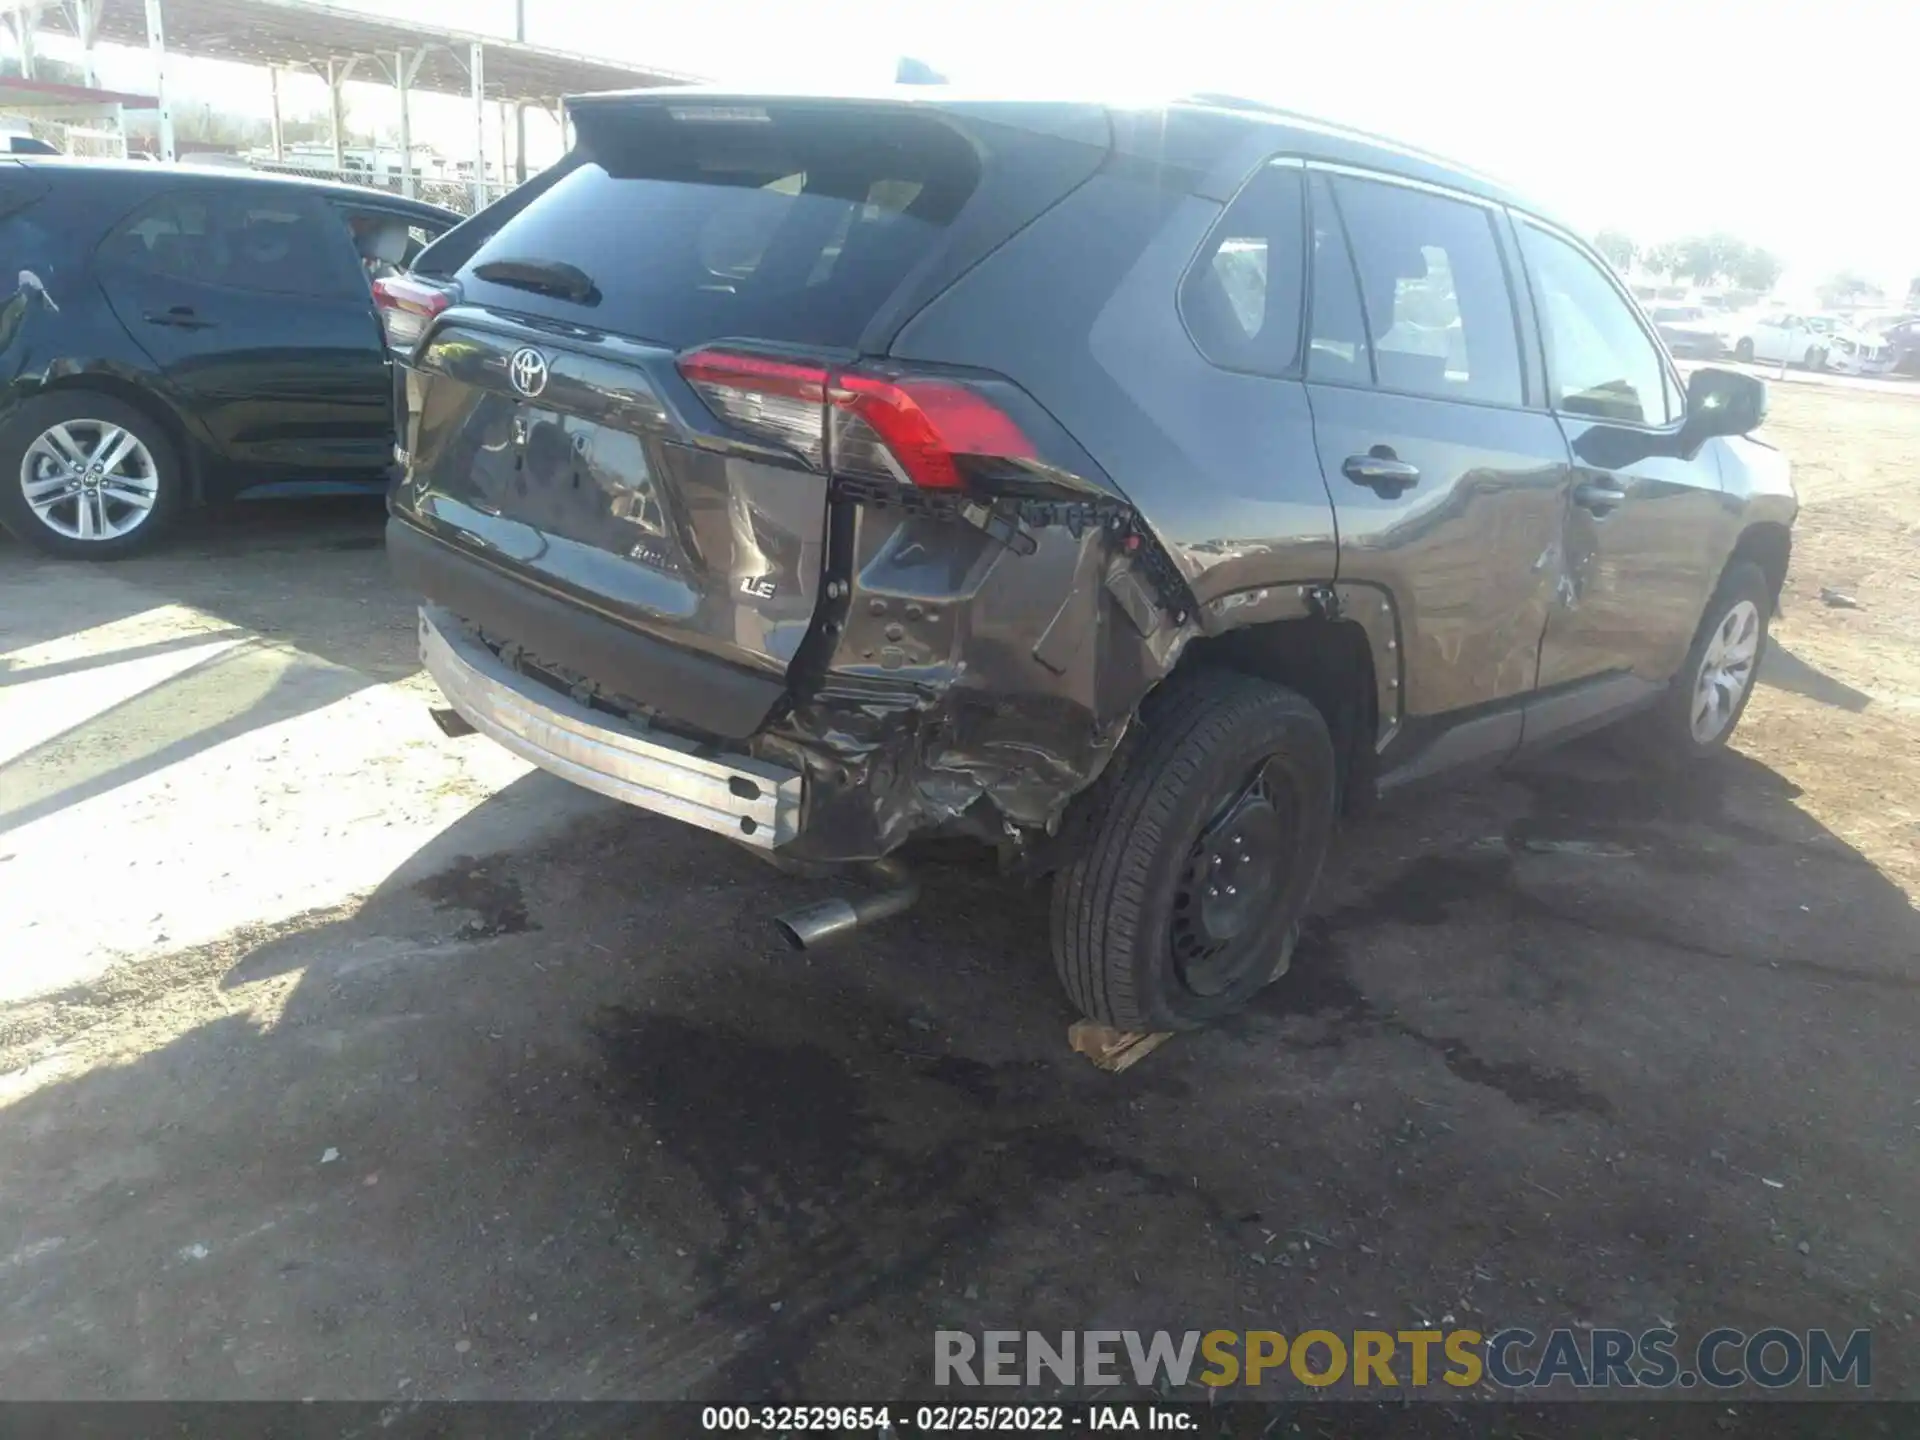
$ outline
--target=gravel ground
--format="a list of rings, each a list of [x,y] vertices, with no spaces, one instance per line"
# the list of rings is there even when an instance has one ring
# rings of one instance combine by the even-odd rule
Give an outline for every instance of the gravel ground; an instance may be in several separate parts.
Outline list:
[[[1920,997],[1920,557],[1920,401],[1839,387],[1777,386],[1769,435],[1794,456],[1806,505],[1778,648],[1734,753],[1679,785],[1648,781],[1599,741],[1483,784],[1405,799],[1344,833],[1292,975],[1232,1025],[1172,1041],[1118,1078],[1066,1051],[1068,1013],[1046,959],[1044,891],[1009,891],[969,858],[938,860],[921,907],[838,951],[792,955],[765,917],[823,892],[715,840],[574,792],[476,740],[446,743],[428,722],[407,609],[385,580],[375,507],[243,508],[203,519],[157,556],[106,568],[46,565],[0,549],[0,888],[14,917],[0,993],[0,1395],[29,1397],[891,1397],[928,1390],[933,1330],[1566,1325],[1873,1329],[1875,1395],[1917,1398]]]

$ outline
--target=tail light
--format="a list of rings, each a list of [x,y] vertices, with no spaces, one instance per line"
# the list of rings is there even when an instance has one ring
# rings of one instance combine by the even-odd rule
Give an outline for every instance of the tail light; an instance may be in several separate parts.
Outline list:
[[[1011,417],[981,394],[955,381],[922,377],[892,377],[720,350],[699,350],[680,359],[681,373],[717,416],[798,453],[820,468],[830,462],[833,473],[907,484],[929,490],[958,491],[965,485],[960,462],[970,457],[1009,460],[1037,458],[1034,444]]]
[[[449,289],[408,276],[391,276],[377,279],[373,285],[374,299],[390,350],[403,355],[411,355],[426,332],[434,317],[451,305],[453,297]]]

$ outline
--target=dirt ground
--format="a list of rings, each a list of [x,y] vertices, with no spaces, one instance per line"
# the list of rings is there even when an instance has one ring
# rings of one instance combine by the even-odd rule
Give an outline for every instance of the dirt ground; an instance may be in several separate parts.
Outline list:
[[[1874,1330],[1874,1394],[1918,1398],[1920,1031],[1920,401],[1854,389],[1781,384],[1767,434],[1793,456],[1805,504],[1784,618],[1736,753],[1679,785],[1646,780],[1598,742],[1480,785],[1404,799],[1344,834],[1292,975],[1233,1025],[1174,1040],[1118,1078],[1066,1051],[1068,1012],[1045,955],[1045,892],[1010,892],[972,863],[937,867],[921,907],[836,952],[789,954],[765,917],[821,893],[711,838],[575,793],[476,739],[447,743],[428,722],[407,607],[385,581],[377,506],[244,508],[202,519],[157,556],[106,568],[48,565],[0,548],[0,887],[10,919],[0,978],[0,1396],[29,1397],[799,1397],[853,1401],[927,1393],[934,1329],[1655,1326]]]

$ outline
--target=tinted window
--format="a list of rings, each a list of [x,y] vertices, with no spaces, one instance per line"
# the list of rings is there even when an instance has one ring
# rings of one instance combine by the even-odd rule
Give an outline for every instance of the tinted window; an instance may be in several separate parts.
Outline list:
[[[1346,241],[1324,177],[1313,177],[1312,274],[1312,313],[1307,371],[1310,380],[1365,385],[1372,384],[1372,364],[1358,289]]]
[[[1555,407],[1570,413],[1635,423],[1662,424],[1668,421],[1667,374],[1660,353],[1623,298],[1599,267],[1573,246],[1524,223],[1518,227],[1544,334],[1550,391]]]
[[[1336,176],[1333,182],[1357,265],[1378,381],[1383,388],[1444,398],[1518,405],[1523,399],[1517,337],[1506,278],[1488,213],[1479,206],[1394,185]]]
[[[231,190],[178,190],[153,198],[122,221],[101,244],[102,259],[154,275],[257,292],[325,296],[352,296],[359,282],[336,218],[315,200],[294,190],[281,193],[237,187]]]
[[[661,105],[580,116],[584,148],[571,169],[481,242],[461,274],[468,296],[504,308],[567,314],[678,348],[730,335],[849,349],[918,262],[928,255],[975,188],[979,165],[970,146],[937,120],[891,115],[883,126],[869,114],[734,106],[734,118],[694,122],[673,118],[679,107]],[[581,302],[479,279],[473,272],[498,260],[572,265],[592,279],[599,297]],[[444,264],[437,246],[427,260]]]
[[[1296,167],[1268,166],[1252,178],[1223,214],[1182,283],[1179,305],[1195,344],[1210,361],[1223,367],[1271,375],[1291,374],[1298,359],[1302,277],[1301,250],[1304,215],[1302,171]]]

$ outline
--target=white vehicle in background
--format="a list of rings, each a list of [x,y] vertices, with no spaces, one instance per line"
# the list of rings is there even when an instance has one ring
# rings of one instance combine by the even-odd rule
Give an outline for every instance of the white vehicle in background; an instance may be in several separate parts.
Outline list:
[[[1826,367],[1838,373],[1856,375],[1879,375],[1891,372],[1897,358],[1895,348],[1886,338],[1855,316],[1815,316],[1808,317],[1809,324],[1825,337]]]
[[[51,143],[24,131],[0,131],[0,154],[58,155],[60,151]]]
[[[1734,359],[1750,362],[1775,363],[1856,375],[1885,373],[1893,363],[1892,349],[1877,338],[1857,330],[1841,317],[1773,310],[1750,318],[1733,336]]]

